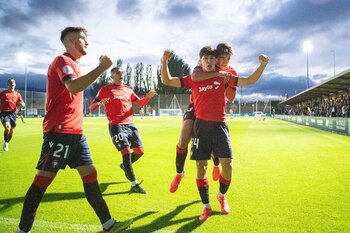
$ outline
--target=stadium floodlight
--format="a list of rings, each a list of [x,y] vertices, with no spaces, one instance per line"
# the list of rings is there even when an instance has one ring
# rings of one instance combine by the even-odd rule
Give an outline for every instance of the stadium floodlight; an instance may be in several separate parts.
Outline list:
[[[307,58],[307,88],[309,88],[309,60],[308,58],[309,54],[313,49],[313,43],[309,40],[307,40],[303,42],[303,51],[306,52]]]
[[[27,67],[28,63],[32,61],[32,56],[26,53],[25,53],[22,52],[17,54],[17,58],[20,63],[24,63],[25,67],[25,89],[24,87],[25,96],[24,101],[27,106]],[[25,118],[27,115],[27,107],[26,107],[24,113]]]

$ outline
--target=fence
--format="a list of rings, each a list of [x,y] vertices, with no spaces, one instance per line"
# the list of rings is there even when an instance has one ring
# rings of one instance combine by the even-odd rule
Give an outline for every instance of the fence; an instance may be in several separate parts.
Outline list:
[[[297,123],[298,124],[312,127],[337,133],[339,134],[350,135],[350,118],[328,117],[320,117],[302,116],[280,115],[276,115],[276,118],[291,122]]]
[[[159,115],[160,109],[176,109],[180,108],[184,112],[187,108],[190,102],[190,94],[173,94],[169,95],[158,95],[151,99],[149,102],[144,108],[145,115],[150,115],[152,114]],[[31,116],[36,117],[45,115],[46,93],[42,92],[27,91],[27,97],[26,102],[25,100],[25,94],[23,90],[18,90],[26,104],[26,116]],[[262,112],[267,114],[271,114],[271,101],[262,101],[246,102],[239,103],[239,99],[235,99],[234,103],[227,103],[227,113],[231,108],[234,114],[250,114],[254,112]],[[91,114],[89,110],[89,106],[94,97],[84,97],[84,114],[87,115]],[[139,113],[140,108],[137,104],[133,104],[134,109],[134,113]],[[92,113],[97,114],[104,114],[103,108],[101,108]]]

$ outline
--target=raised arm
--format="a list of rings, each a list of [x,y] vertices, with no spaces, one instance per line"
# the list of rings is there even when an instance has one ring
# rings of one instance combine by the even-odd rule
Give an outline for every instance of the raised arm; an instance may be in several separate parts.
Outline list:
[[[181,86],[181,82],[179,77],[172,77],[170,74],[168,67],[168,61],[174,56],[174,52],[171,50],[165,50],[163,54],[162,60],[161,63],[161,80],[164,85],[174,87],[180,88]]]
[[[152,90],[148,92],[144,98],[140,99],[135,101],[135,103],[141,107],[145,106],[151,98],[153,98],[156,94],[157,96],[157,92],[154,90]]]
[[[244,86],[253,84],[257,82],[257,81],[261,76],[267,65],[269,61],[269,57],[263,54],[262,53],[259,57],[260,64],[258,68],[256,69],[254,73],[247,77],[238,77],[237,86]]]
[[[229,72],[223,71],[215,71],[209,72],[203,71],[201,67],[200,66],[196,66],[198,67],[195,67],[192,73],[192,79],[194,82],[198,82],[206,80],[212,78],[217,77],[219,76],[224,78],[227,79],[232,76],[231,75]]]
[[[69,92],[70,92],[74,94],[83,91],[93,82],[105,71],[109,68],[111,67],[112,63],[111,59],[104,55],[100,57],[99,61],[99,65],[94,69],[85,75],[81,76],[80,78],[74,79],[69,79],[65,81],[65,85]]]

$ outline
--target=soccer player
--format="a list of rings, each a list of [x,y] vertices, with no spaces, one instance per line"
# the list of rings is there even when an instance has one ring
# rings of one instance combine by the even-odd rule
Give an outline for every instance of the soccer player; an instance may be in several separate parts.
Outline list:
[[[122,155],[123,161],[120,165],[120,167],[125,173],[126,178],[131,182],[131,187],[130,191],[133,192],[146,194],[147,193],[140,185],[136,179],[132,163],[136,162],[144,153],[144,149],[142,143],[139,133],[133,122],[133,114],[132,101],[142,107],[147,104],[150,99],[157,93],[153,90],[149,91],[143,99],[140,99],[128,86],[123,84],[124,74],[123,68],[116,67],[111,70],[111,77],[114,83],[102,87],[95,98],[90,105],[90,111],[92,111],[100,105],[104,106],[107,118],[109,122],[109,130],[112,141],[115,146]]]
[[[200,55],[202,67],[196,67],[192,75],[192,79],[195,83],[192,87],[192,92],[196,114],[196,118],[193,131],[191,160],[196,160],[197,168],[197,185],[202,202],[204,206],[203,211],[199,218],[200,221],[206,221],[211,213],[211,207],[209,201],[209,189],[208,180],[206,176],[207,166],[207,160],[209,160],[212,151],[214,156],[219,158],[222,169],[220,173],[219,181],[220,185],[217,197],[223,214],[228,214],[230,211],[225,195],[231,183],[232,171],[232,154],[231,145],[228,127],[225,122],[225,111],[226,107],[225,98],[225,84],[221,77],[210,78],[210,72],[215,72],[214,65],[215,55],[218,59],[220,65],[220,55],[222,55],[220,48],[215,52],[211,47],[205,47],[200,50]],[[260,65],[254,73],[247,78],[241,77],[232,77],[228,83],[228,87],[234,88],[237,86],[242,86],[255,83],[260,77],[267,64],[269,59],[266,55],[259,55]],[[223,50],[227,58],[226,50]]]
[[[194,107],[191,95],[189,107],[186,111],[183,116],[183,120],[182,127],[178,143],[176,147],[176,171],[177,173],[173,179],[170,185],[169,191],[172,193],[176,192],[181,181],[184,176],[184,168],[185,160],[187,156],[188,149],[188,143],[190,142],[193,125],[195,118],[195,112]],[[168,61],[174,56],[174,52],[171,50],[165,50],[163,54],[161,68],[161,80],[164,85],[180,88],[181,87],[190,89],[192,82],[191,75],[187,75],[182,77],[173,77],[170,73],[168,67]],[[230,75],[226,72],[219,72],[212,73],[211,77],[221,76],[223,77],[227,77]]]
[[[20,93],[15,90],[16,84],[15,80],[10,78],[7,82],[7,86],[8,86],[7,90],[1,92],[0,95],[0,110],[1,122],[4,128],[4,139],[3,150],[8,152],[9,148],[9,143],[12,138],[13,134],[13,131],[16,126],[16,113],[17,107],[24,108],[25,104],[21,97]]]
[[[86,197],[89,203],[94,210],[100,221],[104,232],[121,232],[130,226],[132,220],[121,222],[116,222],[111,216],[106,203],[102,196],[97,179],[97,172],[92,160],[88,145],[82,129],[83,115],[83,91],[106,70],[113,64],[109,57],[102,55],[99,60],[99,65],[88,73],[82,76],[78,65],[79,59],[87,53],[88,42],[87,41],[87,30],[81,27],[67,27],[61,33],[61,40],[67,51],[61,55],[57,56],[48,68],[46,116],[43,121],[43,131],[44,133],[41,154],[37,166],[38,171],[30,187],[25,196],[19,227],[17,233],[29,232],[31,230],[36,211],[47,188],[53,180],[60,169],[64,169],[68,165],[77,170],[81,177],[83,184]],[[64,215],[64,210],[60,210]]]

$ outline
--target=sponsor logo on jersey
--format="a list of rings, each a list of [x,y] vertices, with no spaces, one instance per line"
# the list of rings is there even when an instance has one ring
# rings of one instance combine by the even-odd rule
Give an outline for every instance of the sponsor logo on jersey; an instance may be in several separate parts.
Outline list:
[[[65,65],[62,69],[63,73],[67,74],[67,75],[75,73],[74,72],[74,71],[72,67],[68,65]]]
[[[216,81],[215,82],[214,80],[213,85],[208,85],[203,87],[199,87],[199,92],[204,92],[210,90],[214,88],[216,90],[219,88],[220,84],[220,82]]]

